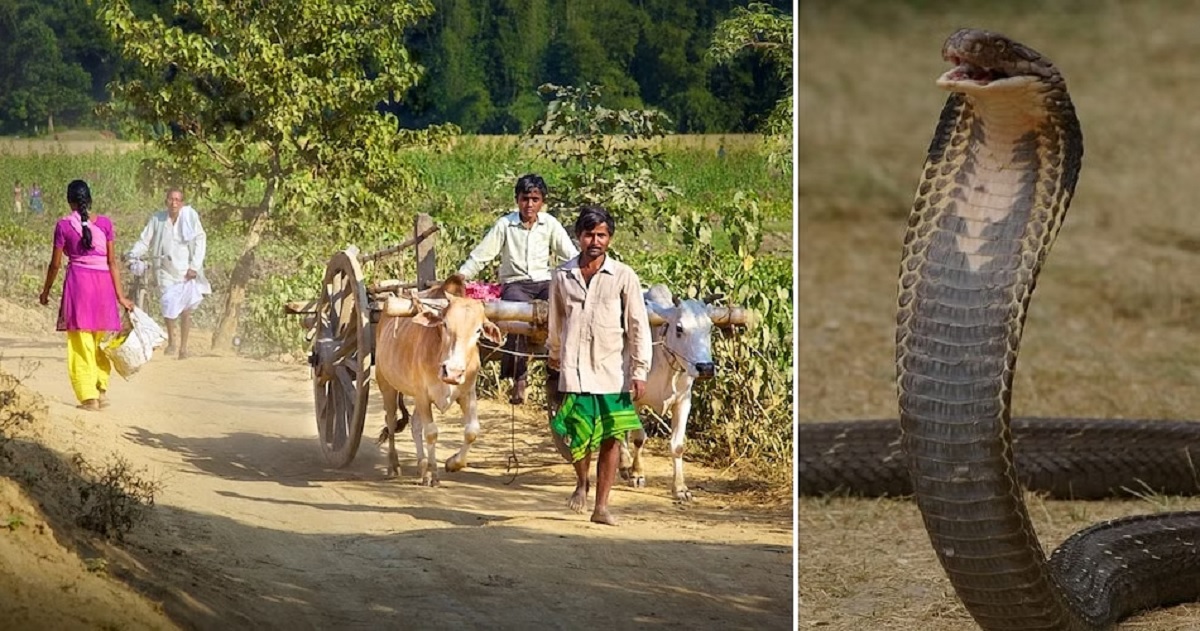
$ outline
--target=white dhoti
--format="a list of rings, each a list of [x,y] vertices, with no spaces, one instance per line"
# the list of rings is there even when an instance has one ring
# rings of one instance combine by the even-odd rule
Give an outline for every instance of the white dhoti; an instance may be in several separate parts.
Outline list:
[[[158,284],[164,318],[173,319],[181,312],[195,307],[204,295],[212,294],[212,289],[203,272],[203,263],[206,252],[206,234],[202,226],[197,212],[190,206],[184,206],[176,220],[172,222],[166,210],[155,213],[147,224],[139,240],[129,252],[129,257],[138,258],[147,254]],[[196,271],[196,276],[188,287],[181,287],[189,270]]]

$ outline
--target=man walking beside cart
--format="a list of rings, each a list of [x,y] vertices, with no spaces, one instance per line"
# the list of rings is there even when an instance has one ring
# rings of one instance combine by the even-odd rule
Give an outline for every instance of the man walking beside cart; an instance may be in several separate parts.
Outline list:
[[[610,513],[607,501],[617,473],[620,454],[619,443],[628,432],[643,429],[633,402],[643,397],[652,360],[651,333],[639,278],[630,267],[606,255],[616,223],[603,207],[584,205],[575,224],[575,232],[583,252],[555,269],[551,280],[547,345],[549,366],[559,371],[558,391],[566,396],[549,424],[561,451],[574,466],[578,483],[567,504],[572,511],[583,512],[590,492],[589,471],[593,453],[597,453],[597,489],[591,522],[615,526],[619,521]]]

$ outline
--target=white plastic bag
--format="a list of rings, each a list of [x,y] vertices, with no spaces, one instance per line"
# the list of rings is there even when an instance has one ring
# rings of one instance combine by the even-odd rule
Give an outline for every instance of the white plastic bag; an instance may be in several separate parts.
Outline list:
[[[136,307],[129,313],[130,327],[128,331],[124,331],[112,340],[104,349],[115,371],[127,380],[152,358],[154,349],[166,342],[167,336],[161,327],[144,311]]]
[[[193,278],[192,280],[174,284],[163,291],[161,299],[162,314],[164,318],[172,320],[178,318],[180,314],[186,310],[193,309],[203,300],[203,290]]]

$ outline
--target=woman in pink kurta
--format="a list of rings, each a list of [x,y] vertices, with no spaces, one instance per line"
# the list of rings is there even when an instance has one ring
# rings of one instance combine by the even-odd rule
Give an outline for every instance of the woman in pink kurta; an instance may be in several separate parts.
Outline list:
[[[105,216],[90,217],[92,201],[89,186],[80,179],[68,184],[67,200],[72,210],[71,214],[59,220],[55,227],[53,253],[39,302],[48,305],[50,292],[65,254],[68,261],[56,330],[68,332],[68,372],[81,409],[96,410],[107,404],[106,396],[111,368],[106,356],[99,345],[106,333],[119,331],[122,327],[119,305],[128,310],[134,305],[123,295],[119,267],[115,261],[115,233],[111,220]]]

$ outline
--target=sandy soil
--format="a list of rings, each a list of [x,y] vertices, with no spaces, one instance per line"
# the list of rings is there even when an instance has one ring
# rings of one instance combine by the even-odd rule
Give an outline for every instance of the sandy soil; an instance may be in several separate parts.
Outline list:
[[[1195,419],[1200,408],[1200,354],[1200,309],[1200,287],[1188,273],[1200,264],[1200,251],[1148,242],[1134,232],[1102,229],[1093,215],[1074,214],[1068,237],[1055,244],[1055,256],[1039,281],[1012,393],[1015,415],[1160,419]],[[899,219],[803,220],[799,231],[799,292],[806,300],[798,312],[799,422],[896,418],[895,347],[896,251],[904,220]],[[975,628],[939,564],[916,506],[912,500],[806,497],[798,502],[800,608],[801,627],[835,631],[954,631]],[[1200,497],[1147,496],[1143,498],[1085,502],[1049,500],[1027,493],[1028,510],[1044,550],[1049,553],[1071,535],[1100,521],[1133,515],[1183,510],[1200,510]],[[1120,630],[1179,631],[1200,629],[1200,602],[1153,610],[1121,622]]]
[[[564,509],[574,478],[547,442],[537,411],[484,401],[480,411],[484,431],[466,471],[443,475],[440,489],[417,487],[411,443],[400,441],[402,477],[386,481],[384,453],[366,438],[354,463],[342,471],[324,468],[317,449],[307,366],[202,355],[185,361],[157,357],[129,382],[117,379],[111,388],[112,407],[99,414],[76,410],[65,372],[63,343],[42,315],[0,301],[0,367],[46,398],[47,413],[36,442],[47,455],[79,453],[96,462],[120,454],[164,486],[149,517],[119,545],[106,545],[57,523],[52,537],[43,521],[11,531],[22,537],[16,549],[44,540],[34,556],[58,546],[56,567],[26,561],[19,607],[45,608],[35,620],[50,621],[51,609],[74,611],[79,601],[57,597],[87,579],[101,582],[88,594],[95,611],[120,617],[78,619],[75,628],[170,628],[159,609],[180,627],[197,629],[538,628],[791,628],[794,623],[792,505],[767,503],[733,490],[740,487],[720,474],[689,463],[688,476],[698,500],[686,506],[668,498],[669,462],[660,452],[649,459],[650,488],[615,490],[614,508],[624,521],[618,528],[595,525]],[[56,542],[106,558],[107,573],[137,588],[144,598],[86,567]],[[443,422],[442,454],[457,448],[462,431],[455,414]],[[11,490],[0,493],[0,519],[17,504],[28,514],[31,499]],[[25,488],[42,507],[54,505],[52,492],[31,483]],[[383,419],[375,395],[365,434],[375,435]],[[0,522],[0,554],[11,560],[16,551]],[[515,476],[505,469],[512,449],[520,460]]]

